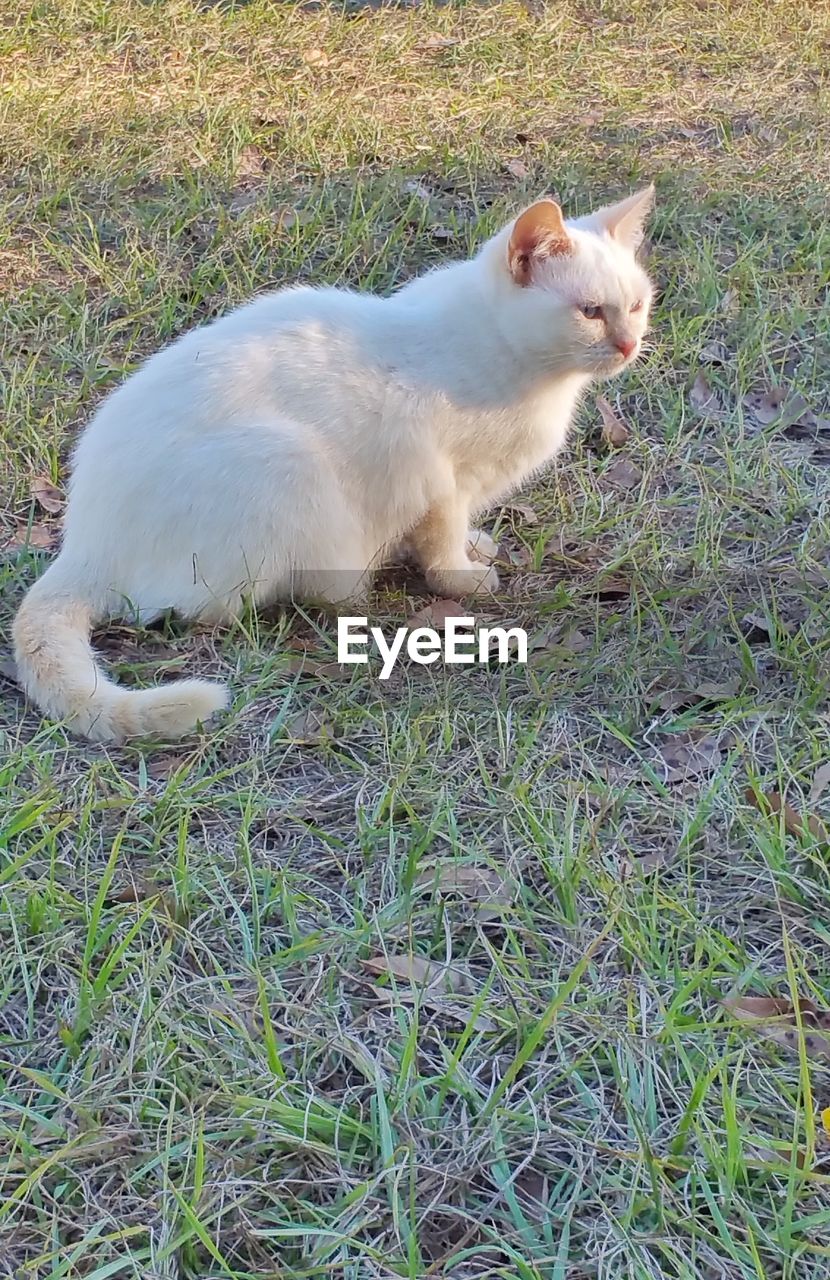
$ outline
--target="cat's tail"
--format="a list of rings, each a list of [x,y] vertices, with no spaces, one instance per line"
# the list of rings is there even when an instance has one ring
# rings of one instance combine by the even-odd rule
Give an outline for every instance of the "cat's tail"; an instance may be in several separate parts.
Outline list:
[[[227,705],[227,688],[217,683],[191,679],[142,690],[122,689],[110,680],[98,665],[89,638],[97,613],[95,606],[64,585],[52,585],[49,580],[58,561],[29,590],[15,619],[13,631],[18,680],[28,696],[49,718],[66,720],[71,731],[97,742],[119,742],[134,736],[180,737]]]

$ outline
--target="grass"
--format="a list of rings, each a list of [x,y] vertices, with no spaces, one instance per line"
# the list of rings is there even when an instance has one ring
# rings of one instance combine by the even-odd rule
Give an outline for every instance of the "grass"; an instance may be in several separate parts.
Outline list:
[[[574,211],[654,176],[660,193],[650,261],[661,292],[649,357],[608,395],[632,433],[619,455],[598,446],[594,405],[587,404],[571,456],[515,509],[494,514],[507,559],[496,619],[526,621],[539,642],[529,667],[451,675],[405,668],[390,682],[301,668],[302,653],[331,662],[332,620],[293,612],[249,619],[233,633],[110,628],[100,644],[122,681],[148,682],[183,670],[224,675],[234,690],[234,710],[217,728],[173,748],[145,744],[109,751],[80,744],[27,709],[10,679],[1,684],[0,819],[0,1275],[28,1280],[260,1280],[295,1277],[517,1277],[523,1280],[827,1277],[830,1169],[820,1112],[830,1104],[830,1066],[819,1036],[796,1036],[794,1049],[727,1015],[719,1001],[734,991],[826,1000],[830,975],[830,875],[823,833],[748,802],[746,792],[785,792],[797,812],[828,820],[828,794],[809,795],[830,746],[827,693],[830,514],[826,442],[757,418],[757,394],[783,384],[830,414],[830,232],[827,225],[830,15],[822,4],[557,4],[537,18],[517,6],[356,10],[66,0],[13,6],[5,0],[2,26],[0,278],[4,284],[2,613],[5,624],[55,539],[55,518],[31,502],[33,477],[64,482],[70,442],[101,396],[161,342],[269,285],[301,278],[386,290],[426,266],[464,253],[532,192],[552,187]],[[392,576],[375,605],[390,622],[423,603],[417,581]],[[689,393],[701,369],[719,399],[706,413]],[[670,782],[669,764],[693,754],[689,776]],[[637,469],[617,484],[620,455]]]

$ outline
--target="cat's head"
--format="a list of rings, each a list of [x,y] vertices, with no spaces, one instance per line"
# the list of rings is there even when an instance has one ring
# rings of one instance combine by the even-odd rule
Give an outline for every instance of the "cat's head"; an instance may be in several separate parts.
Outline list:
[[[510,341],[538,364],[541,370],[581,372],[595,378],[612,377],[637,359],[647,327],[653,290],[647,275],[636,259],[645,221],[655,200],[652,185],[615,204],[604,206],[586,217],[565,221],[558,203],[545,197],[524,210],[492,243],[499,277],[501,300],[507,306],[502,319],[510,325]]]

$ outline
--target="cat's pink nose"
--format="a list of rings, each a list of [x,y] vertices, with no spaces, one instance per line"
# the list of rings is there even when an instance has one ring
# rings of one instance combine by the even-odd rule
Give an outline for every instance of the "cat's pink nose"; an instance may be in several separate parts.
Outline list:
[[[614,344],[626,360],[633,354],[636,349],[637,344],[636,340],[625,338],[617,338]]]

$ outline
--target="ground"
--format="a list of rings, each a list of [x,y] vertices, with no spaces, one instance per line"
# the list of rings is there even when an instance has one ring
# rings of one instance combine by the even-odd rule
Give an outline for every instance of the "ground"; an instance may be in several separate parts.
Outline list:
[[[572,213],[654,178],[659,193],[648,258],[660,292],[647,356],[607,392],[616,447],[590,399],[570,451],[554,473],[490,521],[502,543],[503,593],[481,617],[527,623],[535,645],[529,665],[448,675],[407,666],[386,684],[333,666],[333,619],[290,611],[248,620],[232,633],[114,628],[98,639],[120,680],[146,684],[184,671],[226,678],[235,701],[222,723],[176,746],[88,747],[39,719],[15,688],[7,639],[0,693],[0,932],[0,1275],[28,1280],[263,1280],[267,1277],[654,1278],[828,1277],[829,1169],[822,1111],[830,1104],[830,1042],[820,1034],[829,978],[827,625],[830,573],[830,232],[827,225],[830,13],[826,5],[679,0],[351,10],[257,2],[238,7],[129,0],[3,0],[0,275],[4,292],[2,626],[53,548],[71,441],[98,400],[161,342],[269,285],[303,278],[387,291],[425,266],[462,255],[532,194],[553,189]],[[429,603],[422,582],[393,573],[373,606],[390,625]]]

